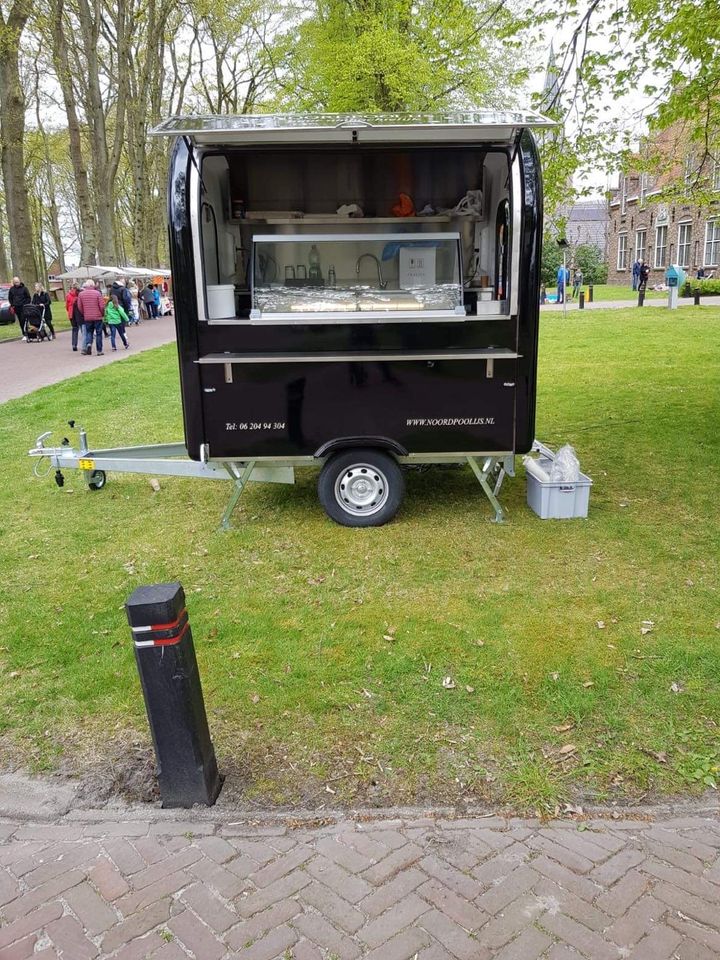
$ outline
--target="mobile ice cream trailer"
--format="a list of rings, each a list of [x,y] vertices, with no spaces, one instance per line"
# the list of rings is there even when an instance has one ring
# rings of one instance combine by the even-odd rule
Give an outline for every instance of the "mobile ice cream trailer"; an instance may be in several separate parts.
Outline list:
[[[534,438],[542,217],[541,167],[532,130],[552,125],[536,113],[481,110],[443,115],[286,115],[171,118],[152,133],[175,138],[170,157],[168,219],[185,435],[184,444],[94,452],[81,436],[81,450],[66,450],[64,461],[40,439],[33,454],[55,457],[56,467],[81,465],[90,484],[102,485],[107,469],[233,479],[235,489],[223,519],[224,524],[249,479],[291,480],[294,466],[321,465],[317,492],[331,518],[348,526],[380,525],[395,516],[404,495],[403,467],[410,464],[469,463],[501,521],[504,515],[497,497],[504,475],[513,473],[514,455],[530,451]]]

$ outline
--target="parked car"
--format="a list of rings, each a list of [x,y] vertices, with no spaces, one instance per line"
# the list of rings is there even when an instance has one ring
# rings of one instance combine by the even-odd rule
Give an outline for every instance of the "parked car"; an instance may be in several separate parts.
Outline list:
[[[15,315],[10,310],[10,306],[8,298],[11,284],[7,283],[0,284],[0,324],[7,324],[15,322]]]

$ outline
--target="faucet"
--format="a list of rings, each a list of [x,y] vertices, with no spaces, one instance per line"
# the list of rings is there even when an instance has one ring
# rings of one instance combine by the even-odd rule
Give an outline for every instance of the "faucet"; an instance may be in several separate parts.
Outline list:
[[[360,265],[362,260],[366,257],[368,257],[374,260],[376,264],[378,277],[378,283],[379,289],[383,290],[387,289],[388,281],[383,279],[381,264],[377,256],[370,253],[362,253],[356,262],[356,276],[359,277],[360,273]]]

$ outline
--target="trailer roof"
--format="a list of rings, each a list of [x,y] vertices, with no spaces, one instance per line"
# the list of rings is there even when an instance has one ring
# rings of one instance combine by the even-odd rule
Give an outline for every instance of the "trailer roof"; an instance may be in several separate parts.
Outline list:
[[[547,128],[555,126],[555,122],[534,111],[477,109],[444,113],[372,114],[362,115],[354,114],[309,113],[305,114],[211,115],[172,117],[157,126],[149,133],[154,136],[188,137],[197,144],[212,145],[239,143],[287,143],[296,142],[337,143],[357,141],[367,142],[480,141],[508,142],[514,140],[519,130],[526,127]]]

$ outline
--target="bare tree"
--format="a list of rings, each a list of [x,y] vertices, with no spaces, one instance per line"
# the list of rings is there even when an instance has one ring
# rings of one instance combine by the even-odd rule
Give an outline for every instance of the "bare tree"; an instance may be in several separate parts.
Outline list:
[[[15,0],[8,10],[0,3],[0,146],[2,153],[2,166],[5,196],[10,233],[10,247],[13,272],[25,278],[35,275],[35,259],[33,251],[32,223],[25,182],[24,140],[25,132],[25,99],[20,79],[19,58],[21,38],[32,8],[31,0]]]

